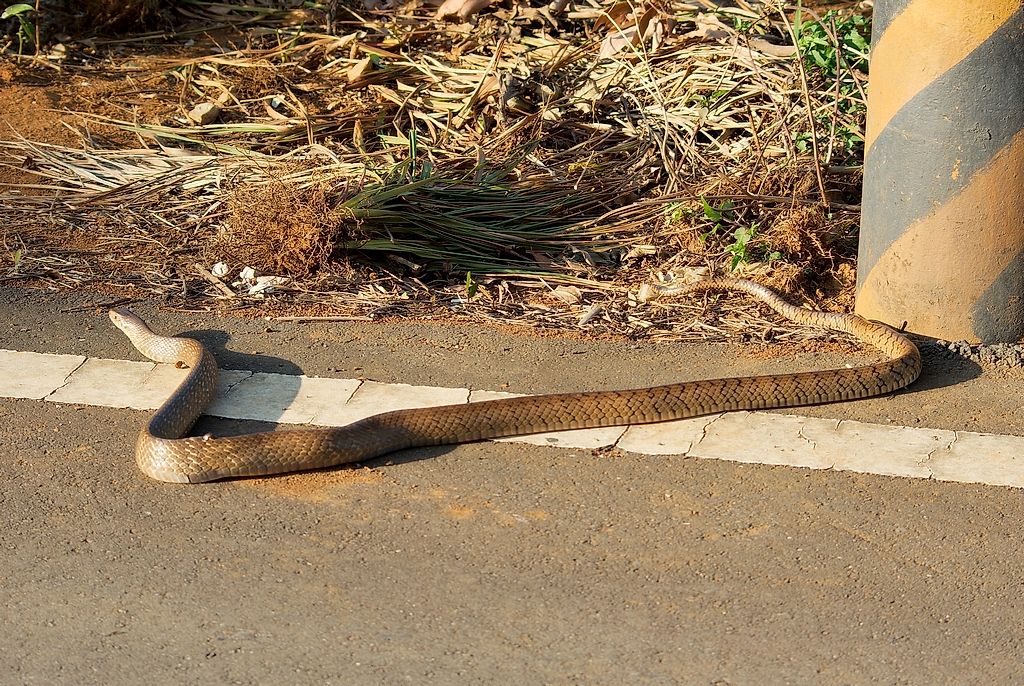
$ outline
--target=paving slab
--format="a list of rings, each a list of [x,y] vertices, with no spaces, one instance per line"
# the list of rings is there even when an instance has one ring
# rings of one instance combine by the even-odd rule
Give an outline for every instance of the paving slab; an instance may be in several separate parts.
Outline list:
[[[257,372],[228,383],[211,405],[207,413],[218,417],[296,424],[320,423],[322,416],[329,416],[334,407],[345,405],[361,383],[356,379],[330,379]]]
[[[142,409],[152,409],[158,407],[186,374],[187,370],[177,369],[172,365],[160,365],[150,362],[137,362],[96,358],[91,358],[84,361],[69,377],[66,383],[47,397],[47,401],[111,407]]]
[[[70,374],[86,361],[86,357],[75,355],[51,355],[28,351],[19,351],[0,349],[0,395],[11,398],[42,399],[49,395],[65,384]]]
[[[1024,437],[882,424],[777,413],[740,411],[656,424],[563,431],[503,438],[499,442],[592,450],[611,447],[645,455],[677,455],[752,463],[1024,487]],[[370,415],[392,410],[474,402],[525,395],[506,392],[385,383],[342,378],[329,378],[221,369],[219,393],[205,414],[230,419],[339,427]],[[170,365],[77,356],[1,350],[0,357],[0,397],[38,399],[59,403],[152,410],[160,405],[188,371]]]
[[[830,457],[815,451],[812,442],[802,433],[804,426],[812,419],[797,416],[738,411],[723,414],[707,426],[702,437],[689,453],[693,456],[751,463],[785,465],[818,469],[830,469],[833,463]]]
[[[652,455],[689,455],[695,444],[701,441],[708,426],[722,416],[720,413],[705,416],[653,424],[630,426],[618,443],[618,447],[636,453]]]
[[[933,453],[927,463],[934,479],[953,481],[969,482],[1018,487],[1024,487],[1024,437],[965,432],[957,432],[954,440]]]
[[[932,472],[926,464],[933,452],[944,447],[954,440],[955,431],[894,426],[843,420],[836,422],[819,420],[815,422],[808,422],[803,428],[804,435],[815,444],[815,450],[833,463],[833,468],[837,469],[905,477],[929,478]]]

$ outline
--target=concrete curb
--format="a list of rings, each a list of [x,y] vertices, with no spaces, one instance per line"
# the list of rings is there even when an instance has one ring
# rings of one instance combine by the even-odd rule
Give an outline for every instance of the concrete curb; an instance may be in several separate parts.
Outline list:
[[[771,413],[741,411],[657,424],[569,431],[510,438],[500,440],[567,448],[590,449],[614,447],[639,454],[666,455],[818,469],[831,469],[894,476],[1024,487],[1024,437],[876,424]],[[473,402],[512,395],[506,393],[264,373],[222,370],[220,394],[207,413],[219,417],[322,426],[341,426],[369,415],[396,409]],[[145,410],[156,409],[186,373],[169,365],[6,350],[0,349],[0,397]]]

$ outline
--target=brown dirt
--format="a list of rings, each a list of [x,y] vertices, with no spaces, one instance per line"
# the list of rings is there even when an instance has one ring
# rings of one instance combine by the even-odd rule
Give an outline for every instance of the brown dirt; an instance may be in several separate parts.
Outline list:
[[[33,79],[15,64],[0,62],[0,111],[5,129],[4,137],[14,134],[28,139],[68,146],[74,145],[78,139],[73,130],[62,125],[67,117],[58,111],[66,99],[62,92],[61,84],[54,79],[46,79],[47,74],[32,74]],[[27,171],[0,167],[0,184],[32,183],[36,178]]]

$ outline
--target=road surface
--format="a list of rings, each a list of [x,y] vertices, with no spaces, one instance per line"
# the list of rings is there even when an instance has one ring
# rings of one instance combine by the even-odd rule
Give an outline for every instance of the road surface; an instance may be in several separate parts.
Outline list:
[[[489,443],[408,451],[353,468],[193,486],[162,485],[136,473],[130,449],[144,412],[30,400],[0,399],[0,522],[0,684],[269,683],[682,684],[944,684],[1020,682],[1024,611],[1021,491],[1004,487],[600,450]],[[226,368],[520,392],[543,392],[637,386],[680,378],[829,366],[841,358],[820,352],[779,361],[740,348],[543,338],[467,325],[396,323],[287,324],[202,315],[179,316],[140,309],[166,330],[200,332]],[[1020,383],[1013,375],[950,363],[929,372],[915,391],[881,399],[800,410],[801,414],[897,425],[1024,434]],[[139,360],[99,311],[79,308],[104,297],[0,289],[0,348]],[[201,428],[228,433],[267,427],[251,422],[205,419]]]

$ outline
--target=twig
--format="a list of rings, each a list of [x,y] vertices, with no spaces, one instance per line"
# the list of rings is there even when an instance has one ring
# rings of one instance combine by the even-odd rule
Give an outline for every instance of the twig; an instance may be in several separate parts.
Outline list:
[[[796,59],[796,63],[800,79],[801,89],[805,105],[811,143],[812,147],[813,163],[822,204],[828,206],[829,202],[819,158],[819,152],[813,106],[810,96],[806,72],[803,62],[803,58],[798,49]],[[794,44],[798,46],[798,38],[794,28],[784,10],[780,10],[780,14]]]
[[[194,266],[195,270],[208,281],[212,284],[223,294],[227,297],[232,298],[236,297],[236,293],[232,289],[225,285],[223,281],[201,265],[195,262]]]
[[[346,316],[342,315],[332,316],[307,316],[298,315],[294,316],[278,316],[274,317],[274,321],[282,321],[303,322],[310,321],[314,322],[319,321],[329,322],[356,321],[375,321],[372,317],[360,316]]]

